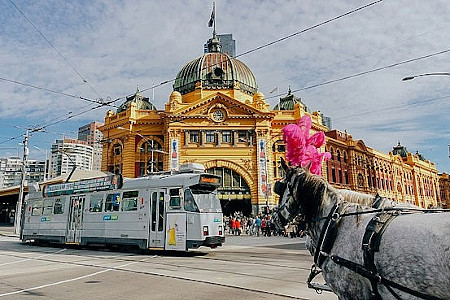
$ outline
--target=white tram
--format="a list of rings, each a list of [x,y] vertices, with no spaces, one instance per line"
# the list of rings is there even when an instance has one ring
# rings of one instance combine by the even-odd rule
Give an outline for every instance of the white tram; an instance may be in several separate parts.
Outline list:
[[[94,245],[133,245],[143,249],[171,250],[184,251],[202,246],[214,248],[225,242],[223,216],[216,190],[220,183],[221,177],[206,173],[203,166],[198,164],[181,165],[180,171],[152,174],[146,177],[131,179],[122,179],[121,175],[116,175],[45,186],[42,191],[31,192],[27,195],[25,213],[22,229],[22,242],[28,241],[65,244]]]

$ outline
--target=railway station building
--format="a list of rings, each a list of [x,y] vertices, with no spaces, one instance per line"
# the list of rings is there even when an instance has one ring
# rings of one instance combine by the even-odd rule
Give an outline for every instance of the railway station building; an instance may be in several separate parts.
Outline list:
[[[144,176],[149,172],[177,170],[181,164],[192,162],[203,164],[208,172],[222,176],[222,186],[218,191],[225,216],[237,210],[247,215],[259,213],[278,204],[278,196],[272,192],[273,183],[283,176],[279,161],[286,156],[281,128],[291,123],[296,123],[304,114],[312,118],[312,133],[323,130],[327,140],[321,150],[332,153],[332,159],[323,164],[322,175],[336,187],[385,196],[400,202],[408,202],[424,207],[437,206],[439,202],[439,179],[435,165],[418,154],[410,154],[400,143],[387,154],[368,147],[362,140],[354,140],[349,133],[326,127],[329,123],[320,112],[310,112],[301,99],[289,92],[272,109],[259,89],[254,74],[243,62],[222,52],[220,41],[215,34],[207,43],[208,51],[201,56],[186,63],[178,73],[164,108],[158,109],[138,91],[124,101],[116,111],[107,111],[103,126],[99,128],[103,134],[102,171],[121,173],[126,177],[134,178]]]

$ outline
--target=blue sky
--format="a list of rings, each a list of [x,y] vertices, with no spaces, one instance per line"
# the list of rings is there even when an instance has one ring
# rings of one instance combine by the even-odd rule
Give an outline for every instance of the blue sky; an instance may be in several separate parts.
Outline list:
[[[0,3],[0,156],[21,155],[21,136],[27,127],[46,126],[45,132],[36,132],[30,139],[30,158],[42,159],[54,140],[63,136],[75,138],[78,127],[93,121],[103,121],[107,107],[91,110],[95,105],[78,97],[94,100],[123,98],[115,104],[120,105],[124,97],[135,92],[137,86],[144,90],[174,78],[185,63],[202,55],[203,45],[211,36],[211,29],[207,27],[213,1],[138,1],[93,0],[81,1],[49,0],[45,1],[5,0]],[[446,0],[400,0],[380,2],[354,13],[264,48],[239,57],[254,73],[261,91],[272,106],[290,88],[313,110],[319,110],[332,119],[334,129],[346,130],[356,139],[362,139],[367,146],[387,153],[400,141],[411,153],[418,151],[437,165],[438,171],[450,173],[450,76],[423,76],[410,81],[401,81],[406,76],[435,72],[450,72],[450,6]],[[250,1],[216,1],[217,33],[233,33],[238,55],[323,22],[372,2],[368,1]],[[173,82],[154,88],[154,102],[158,109],[162,109],[170,94]],[[143,93],[152,99],[151,89]],[[75,116],[86,109],[90,112]],[[279,91],[270,94],[276,86]]]

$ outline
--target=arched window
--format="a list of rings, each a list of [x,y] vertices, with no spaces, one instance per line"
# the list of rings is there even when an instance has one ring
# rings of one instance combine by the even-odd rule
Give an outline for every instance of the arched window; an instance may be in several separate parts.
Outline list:
[[[161,145],[158,141],[151,139],[145,139],[141,144],[139,150],[139,176],[144,176],[150,172],[154,172],[163,171],[163,166],[164,156],[166,152],[163,149]]]
[[[113,144],[113,145],[108,152],[107,161],[107,170],[115,174],[118,174],[122,172],[122,157],[123,147],[121,143],[117,142]]]
[[[359,187],[363,187],[364,183],[364,178],[362,174],[358,174],[357,178],[357,182]]]

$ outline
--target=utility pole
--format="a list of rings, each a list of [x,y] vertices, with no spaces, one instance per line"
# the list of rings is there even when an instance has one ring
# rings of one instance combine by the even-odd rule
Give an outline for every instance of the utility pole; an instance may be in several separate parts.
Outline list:
[[[29,152],[28,145],[28,143],[29,133],[27,129],[26,131],[23,143],[24,148],[23,149],[22,175],[19,193],[19,195],[16,207],[15,218],[15,225],[14,223],[15,234],[19,234],[21,239],[22,237],[22,213],[24,193],[26,179],[26,175],[27,157]]]

